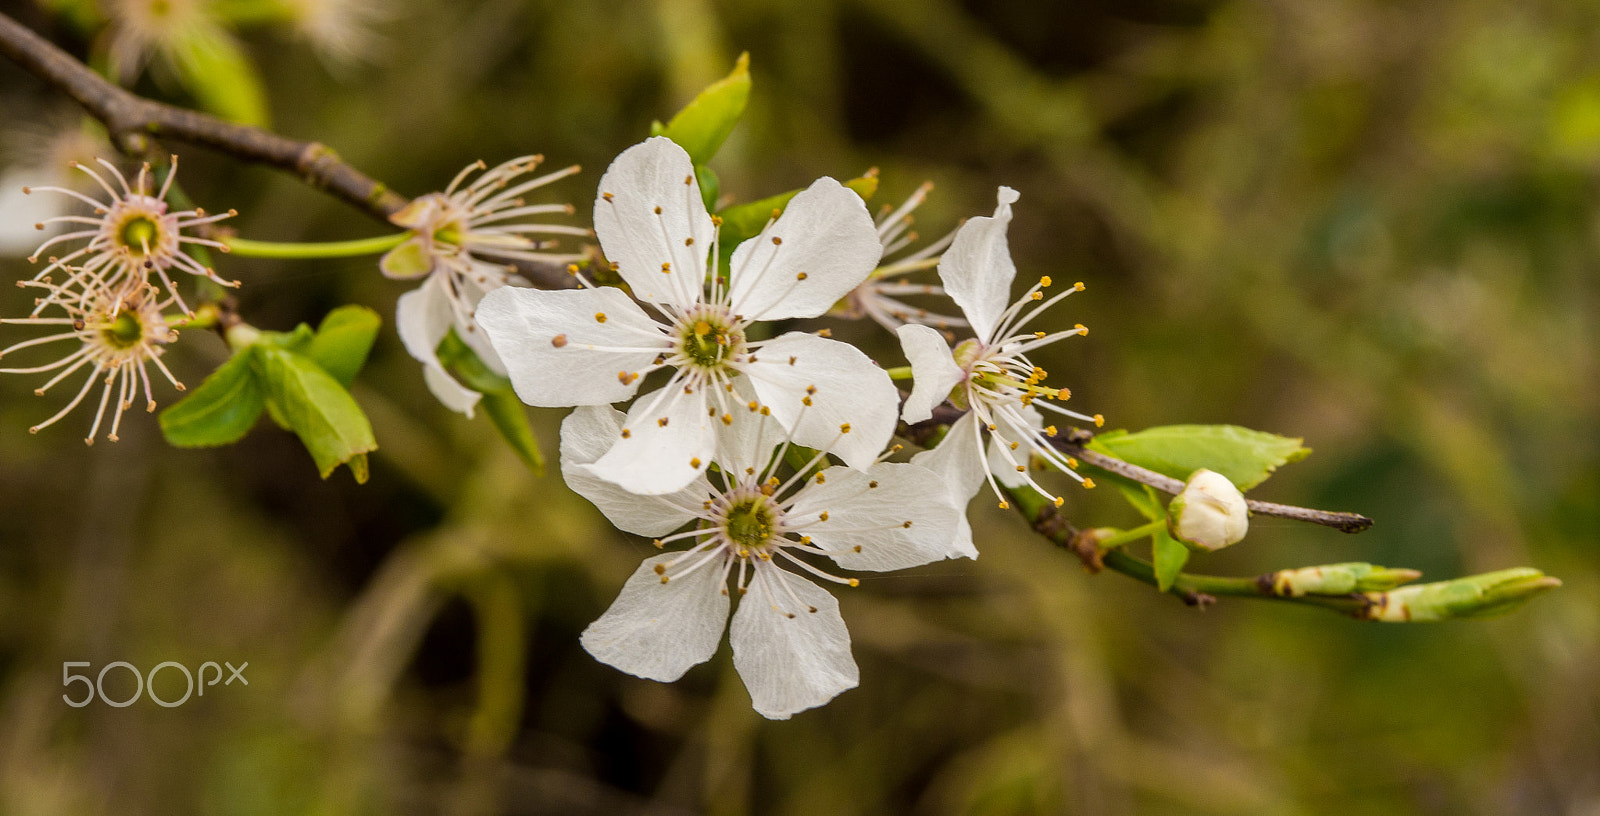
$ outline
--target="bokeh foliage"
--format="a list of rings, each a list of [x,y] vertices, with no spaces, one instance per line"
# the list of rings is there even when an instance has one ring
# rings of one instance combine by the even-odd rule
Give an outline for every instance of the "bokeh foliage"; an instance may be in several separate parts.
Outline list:
[[[1228,601],[1199,614],[1118,575],[1094,576],[993,507],[973,510],[983,558],[872,578],[841,597],[864,683],[823,709],[775,724],[753,714],[726,652],[672,686],[637,680],[593,662],[576,642],[650,545],[617,532],[552,474],[536,478],[483,419],[467,422],[436,405],[388,326],[353,389],[379,440],[368,484],[319,479],[294,437],[265,423],[234,448],[183,451],[163,445],[155,421],[125,423],[122,442],[84,450],[68,423],[28,436],[47,405],[15,378],[0,379],[0,808],[5,813],[1420,813],[1591,813],[1600,807],[1600,329],[1600,201],[1600,10],[1563,2],[1025,2],[901,0],[410,3],[394,6],[375,63],[334,70],[270,29],[246,32],[277,130],[330,143],[355,164],[410,195],[439,188],[465,163],[537,151],[588,170],[555,190],[585,213],[606,162],[751,52],[751,107],[714,162],[722,193],[746,200],[879,166],[878,202],[896,202],[927,178],[939,186],[917,222],[928,237],[991,208],[998,183],[1022,190],[1011,239],[1020,270],[1090,284],[1064,314],[1094,329],[1044,365],[1114,427],[1227,422],[1303,438],[1317,453],[1264,485],[1259,498],[1367,513],[1378,523],[1360,537],[1259,519],[1245,543],[1189,567],[1238,574],[1351,559],[1419,567],[1431,579],[1532,563],[1567,584],[1513,617],[1484,623],[1385,628],[1280,605]],[[266,240],[339,240],[382,229],[286,177],[185,150],[189,195],[210,209],[237,207],[240,234]],[[362,259],[305,264],[229,259],[250,322],[285,330],[350,302],[388,314],[402,288]],[[196,663],[248,659],[250,682],[181,707],[66,708],[57,685],[63,660]],[[9,64],[0,64],[0,98],[15,127],[63,119],[64,101]],[[220,339],[194,332],[169,359],[192,387],[227,356]],[[1067,507],[1090,523],[1134,524],[1109,490]],[[896,347],[865,324],[837,329],[897,363]],[[550,456],[558,412],[530,414]],[[149,78],[140,90],[190,103],[183,90]],[[25,309],[23,292],[2,287],[5,314]],[[24,23],[52,32],[43,11],[21,7]]]

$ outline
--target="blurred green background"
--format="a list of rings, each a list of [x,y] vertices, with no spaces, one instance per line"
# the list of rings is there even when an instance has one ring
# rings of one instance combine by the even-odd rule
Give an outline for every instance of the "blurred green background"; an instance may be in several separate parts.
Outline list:
[[[1010,237],[1021,274],[1088,283],[1056,316],[1093,329],[1042,363],[1109,427],[1223,421],[1305,438],[1316,453],[1256,490],[1257,498],[1370,514],[1377,526],[1358,537],[1262,518],[1244,545],[1190,562],[1190,570],[1242,575],[1349,559],[1422,569],[1430,579],[1530,564],[1566,583],[1509,618],[1489,622],[1385,627],[1277,604],[1228,599],[1201,614],[1117,574],[1090,575],[1012,516],[974,502],[981,559],[871,577],[840,597],[862,669],[862,687],[784,723],[754,715],[726,651],[671,686],[633,678],[592,661],[576,643],[650,546],[615,530],[553,474],[534,478],[481,419],[470,422],[437,406],[389,327],[355,388],[381,442],[366,486],[341,473],[322,483],[294,437],[265,424],[236,446],[208,452],[167,448],[150,417],[130,416],[119,443],[83,447],[84,411],[33,437],[25,430],[61,405],[26,377],[0,377],[0,814],[315,814],[1600,814],[1600,274],[1600,5],[1546,0],[1003,2],[912,0],[368,3],[368,46],[356,60],[322,57],[288,26],[247,26],[240,36],[263,76],[275,130],[321,141],[407,195],[439,189],[465,163],[537,152],[587,169],[550,192],[587,212],[605,164],[750,50],[755,87],[748,116],[715,162],[725,192],[743,200],[880,167],[879,203],[896,203],[927,179],[938,187],[916,216],[925,237],[992,209],[998,184],[1022,191]],[[278,173],[174,143],[191,197],[212,211],[235,206],[240,234],[262,240],[332,240],[380,234],[382,226]],[[406,285],[383,279],[370,259],[304,264],[224,259],[252,324],[284,329],[352,301],[389,314]],[[61,663],[248,661],[249,686],[217,686],[177,708],[62,703]],[[9,63],[0,63],[7,169],[33,162],[50,131],[76,122],[70,102]],[[41,7],[12,0],[4,9],[82,57],[95,36]],[[215,335],[191,331],[166,360],[193,385],[226,355]],[[1071,518],[1089,526],[1133,521],[1111,492],[1069,493]],[[153,97],[196,103],[159,63],[135,87]],[[900,351],[876,326],[839,328],[890,366]],[[530,412],[552,459],[561,411]],[[26,312],[26,293],[4,286],[3,314]],[[157,683],[168,700],[182,690],[175,672]],[[5,259],[8,278],[32,274],[24,261]]]

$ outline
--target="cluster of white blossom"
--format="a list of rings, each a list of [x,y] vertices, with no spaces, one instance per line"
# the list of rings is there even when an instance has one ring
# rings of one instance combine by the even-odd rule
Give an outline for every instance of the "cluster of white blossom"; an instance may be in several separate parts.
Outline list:
[[[203,276],[221,285],[237,287],[188,254],[190,245],[227,250],[220,242],[193,234],[195,229],[235,214],[208,215],[200,210],[171,211],[167,200],[176,170],[176,156],[163,182],[152,196],[152,168],[144,164],[131,184],[115,165],[100,159],[105,174],[75,162],[109,197],[103,201],[64,187],[22,188],[25,194],[48,192],[65,195],[88,205],[92,213],[55,216],[35,225],[41,232],[54,223],[77,227],[47,239],[28,260],[37,262],[44,251],[59,244],[70,251],[49,258],[46,266],[32,279],[18,282],[21,287],[41,290],[28,317],[0,319],[3,324],[49,327],[54,332],[18,342],[0,351],[0,358],[25,349],[70,349],[46,363],[18,368],[0,368],[0,373],[51,375],[35,392],[38,396],[84,370],[89,371],[78,391],[58,413],[29,429],[33,433],[58,421],[85,400],[98,382],[102,385],[93,423],[85,441],[91,445],[111,412],[107,438],[116,441],[123,413],[141,395],[149,412],[156,408],[149,366],[153,365],[178,391],[185,389],[161,360],[167,346],[177,338],[176,326],[192,313],[178,294],[170,272]]]
[[[656,546],[687,548],[646,559],[608,611],[585,631],[581,642],[595,658],[638,676],[669,682],[716,652],[736,594],[730,638],[737,667],[760,714],[779,719],[826,702],[859,681],[836,600],[810,580],[856,585],[815,562],[825,558],[843,570],[889,571],[977,553],[963,509],[984,481],[1029,485],[1060,503],[1027,473],[1032,456],[1071,472],[1033,406],[1082,420],[1096,420],[1043,401],[1066,399],[1066,390],[1048,388],[1027,353],[1085,329],[1029,333],[1022,330],[1063,295],[1039,303],[1047,278],[1008,308],[1008,292],[1014,272],[1004,236],[1015,192],[1004,188],[994,218],[974,218],[952,235],[894,262],[882,258],[910,242],[906,218],[927,189],[876,223],[855,191],[825,177],[798,194],[755,235],[724,255],[717,216],[708,213],[688,154],[659,136],[622,152],[600,181],[593,222],[601,249],[626,287],[597,286],[581,275],[579,289],[553,292],[498,284],[456,315],[470,318],[487,339],[495,361],[528,405],[577,408],[562,425],[561,468],[567,483],[627,532],[655,537]],[[841,308],[898,329],[917,384],[906,404],[886,371],[859,349],[821,331],[773,333],[773,322],[818,317]],[[967,411],[942,444],[905,462],[889,462],[897,421],[924,421],[946,399]],[[965,316],[948,318],[892,300],[899,294],[948,294]],[[905,284],[899,276],[936,265],[944,287]],[[951,349],[941,331],[966,325],[979,335]]]

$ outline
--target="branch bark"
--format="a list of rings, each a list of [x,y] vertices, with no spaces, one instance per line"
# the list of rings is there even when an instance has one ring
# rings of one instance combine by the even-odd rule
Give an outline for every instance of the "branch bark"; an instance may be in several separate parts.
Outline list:
[[[115,145],[131,155],[144,156],[152,151],[152,137],[170,139],[213,149],[244,161],[263,164],[294,174],[312,188],[322,190],[387,224],[389,217],[409,203],[409,199],[341,159],[332,148],[318,142],[292,139],[255,127],[224,121],[205,114],[140,97],[106,80],[78,60],[7,15],[0,13],[0,51],[31,73],[72,97],[106,127]],[[517,262],[517,271],[543,288],[571,288],[577,284],[559,263]]]

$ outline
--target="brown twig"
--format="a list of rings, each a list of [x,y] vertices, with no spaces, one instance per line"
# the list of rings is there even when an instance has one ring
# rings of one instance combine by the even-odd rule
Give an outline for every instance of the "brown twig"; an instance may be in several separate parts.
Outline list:
[[[311,187],[322,190],[384,222],[408,203],[408,199],[344,161],[329,147],[318,142],[290,139],[256,127],[224,121],[205,114],[140,97],[106,80],[66,52],[0,12],[0,51],[31,73],[72,97],[106,127],[113,142],[130,155],[141,156],[151,152],[151,137],[161,137],[211,148],[244,161],[263,164],[294,174]],[[569,288],[577,284],[559,263],[517,262],[517,271],[543,288]]]
[[[1052,444],[1059,450],[1097,468],[1152,487],[1168,494],[1178,494],[1185,485],[1181,480],[1097,452],[1084,447],[1094,435],[1091,431],[1079,429],[1051,439]],[[1313,523],[1348,533],[1358,533],[1370,528],[1373,522],[1370,518],[1354,513],[1334,512],[1248,499],[1248,508],[1255,514]],[[914,425],[901,425],[901,436],[921,444],[932,437],[939,427],[953,424],[964,413],[948,403],[935,408],[931,419]]]

